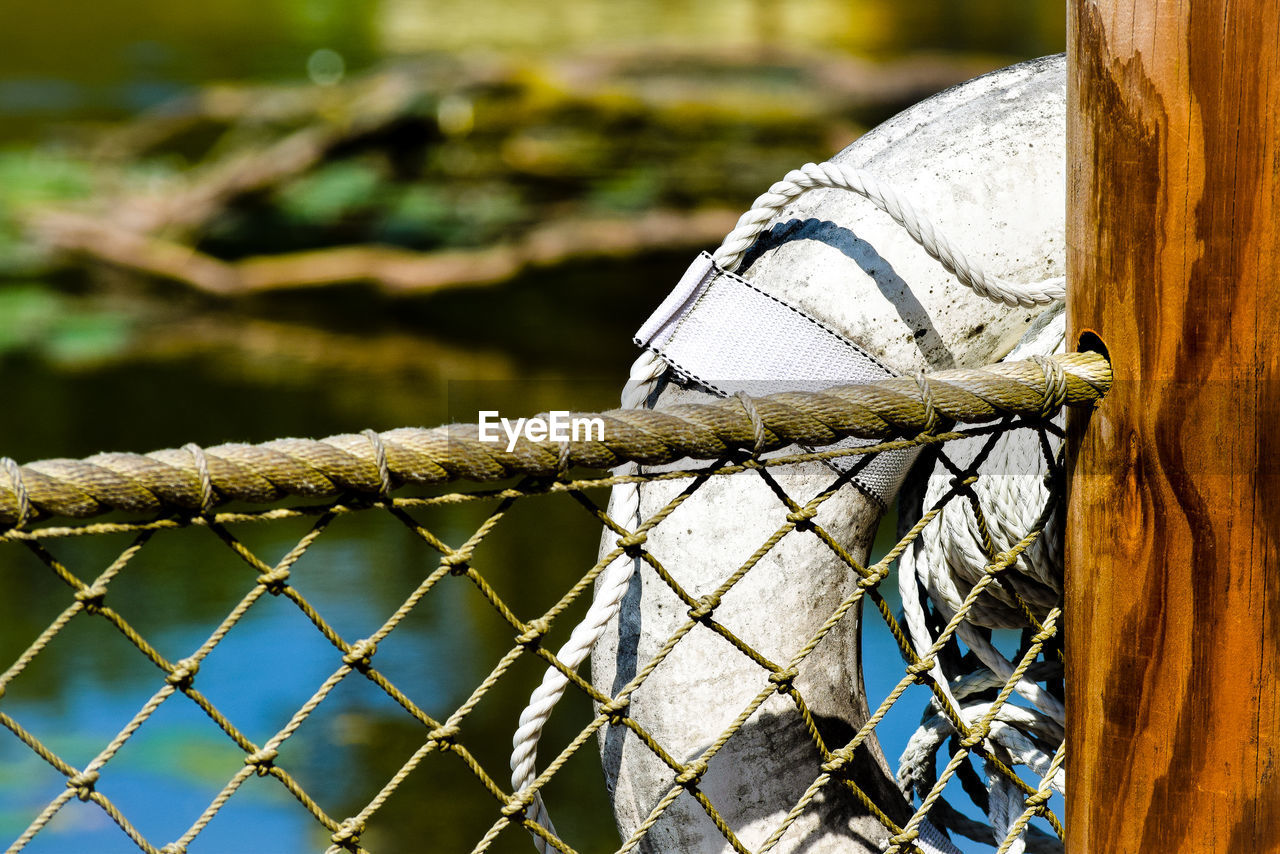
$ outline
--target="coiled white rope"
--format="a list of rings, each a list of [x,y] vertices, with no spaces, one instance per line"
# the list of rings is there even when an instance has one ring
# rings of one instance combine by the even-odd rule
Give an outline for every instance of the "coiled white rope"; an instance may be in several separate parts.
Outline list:
[[[759,235],[785,206],[810,189],[844,189],[863,196],[886,213],[963,284],[985,298],[1010,306],[1044,305],[1065,298],[1063,278],[1025,285],[1013,284],[986,273],[937,230],[916,208],[891,188],[861,170],[831,162],[808,164],[790,172],[757,198],[712,256],[717,266],[734,273]],[[621,554],[600,575],[589,611],[555,655],[570,671],[578,667],[613,620],[641,559]],[[560,670],[550,666],[521,714],[511,754],[512,786],[518,796],[535,782],[537,746],[547,720],[569,683]],[[647,350],[633,364],[621,398],[624,409],[642,407],[667,369],[659,355]],[[635,528],[641,524],[639,483],[616,485],[610,513],[621,525],[630,520]],[[554,835],[554,825],[539,793],[534,795],[528,816]],[[552,848],[540,835],[532,834],[538,854],[548,854]],[[639,470],[629,464],[627,474]]]
[[[1046,523],[1043,535],[1023,553],[1002,580],[971,608],[956,634],[981,663],[972,673],[948,673],[939,660],[930,673],[965,723],[979,720],[991,705],[971,699],[987,689],[1004,685],[1013,675],[1016,667],[979,629],[1026,624],[1007,584],[1013,584],[1031,608],[1051,608],[1060,598],[1062,562],[1059,511],[1055,508]],[[944,503],[938,516],[900,557],[898,578],[905,622],[916,653],[922,655],[935,643],[919,593],[922,587],[941,621],[949,622],[988,563],[978,522],[967,500]],[[1028,430],[1000,435],[970,487],[988,523],[987,532],[997,552],[1009,549],[1036,522],[1052,497],[1043,477],[1049,466],[1039,437]],[[1050,756],[1064,744],[1064,705],[1039,683],[1062,675],[1059,667],[1033,667],[1014,687],[1032,708],[1006,703],[997,715],[987,739],[991,747],[1040,776],[1048,788],[1063,793],[1066,777]],[[956,728],[939,712],[924,722],[910,740],[899,761],[899,784],[909,799],[914,792],[924,797],[937,750]],[[997,845],[1005,839],[1024,809],[1022,792],[987,763],[988,817]],[[1064,312],[1056,307],[1039,317],[1007,359],[1028,359],[1063,351],[1065,343]],[[941,464],[929,475],[920,508],[904,508],[900,525],[910,525],[922,508],[934,506],[953,485],[953,472]],[[967,470],[986,440],[968,439],[948,444],[947,455],[958,469]],[[1019,854],[1028,848],[1025,830],[1001,850]],[[956,822],[948,827],[976,839],[974,827]],[[1048,436],[1049,451],[1056,454],[1058,438]],[[1061,426],[1061,414],[1053,422]]]
[[[1006,702],[995,714],[986,740],[993,751],[997,751],[1007,765],[1023,765],[1047,782],[1047,788],[1065,794],[1065,772],[1037,743],[1061,744],[1064,730],[1044,715]],[[1024,808],[1023,794],[989,762],[986,767],[988,795],[988,825],[983,825],[958,813],[948,816],[934,815],[932,820],[973,839],[990,844],[999,844],[1006,839]],[[947,738],[956,733],[956,726],[942,711],[941,705],[935,700],[930,703],[932,712],[911,737],[899,761],[898,784],[909,797],[913,792],[924,796],[933,786],[935,756]],[[972,700],[984,692],[1004,685],[1006,680],[984,669],[953,679],[946,694],[960,699],[954,705],[967,726],[975,725],[990,711],[992,703]],[[1059,676],[1062,668],[1053,665],[1039,664],[1032,667],[1028,675],[1040,679]],[[1028,848],[1024,833],[1003,850],[1019,852]],[[1042,838],[1036,848],[1042,850],[1053,846],[1050,838]]]

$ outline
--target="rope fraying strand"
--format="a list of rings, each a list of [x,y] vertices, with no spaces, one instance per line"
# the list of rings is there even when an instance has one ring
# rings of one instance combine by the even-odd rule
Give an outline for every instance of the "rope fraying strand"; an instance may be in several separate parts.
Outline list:
[[[13,522],[13,527],[22,528],[32,517],[33,511],[20,466],[12,458],[2,457],[0,461],[7,473],[17,509],[17,515]]]
[[[392,478],[388,467],[386,450],[381,436],[375,431],[371,429],[365,429],[362,433],[369,441],[373,450],[374,460],[379,475],[379,495],[384,498],[390,495],[393,488]]]
[[[758,411],[752,398],[744,392],[740,391],[735,393],[733,397],[738,400],[751,423],[754,441],[752,448],[753,456],[759,458],[766,444],[766,429],[765,424]]]
[[[206,515],[212,512],[216,504],[214,489],[205,452],[200,446],[194,443],[188,443],[182,447],[192,458],[199,487],[199,508],[201,513]]]

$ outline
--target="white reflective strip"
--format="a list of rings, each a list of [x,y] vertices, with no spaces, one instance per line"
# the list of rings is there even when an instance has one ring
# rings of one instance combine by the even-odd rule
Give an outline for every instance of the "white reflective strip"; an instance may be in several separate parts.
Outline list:
[[[763,291],[741,277],[717,268],[709,254],[701,253],[676,286],[636,335],[635,342],[658,353],[676,372],[725,397],[741,391],[754,396],[789,390],[817,391],[837,385],[873,382],[897,375],[864,350],[808,314]],[[891,503],[917,453],[916,449],[881,453],[854,478],[862,488],[883,503]],[[868,446],[875,442],[859,439],[846,439],[828,447],[832,449]],[[833,459],[832,466],[842,472],[861,461],[860,456]]]

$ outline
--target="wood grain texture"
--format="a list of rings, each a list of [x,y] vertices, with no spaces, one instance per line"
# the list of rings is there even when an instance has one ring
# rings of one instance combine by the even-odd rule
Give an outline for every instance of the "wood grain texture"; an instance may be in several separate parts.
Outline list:
[[[1280,290],[1276,283],[1280,233],[1276,220],[1280,178],[1280,0],[1072,0],[1068,33],[1068,340],[1094,329],[1110,351],[1116,378],[1112,392],[1093,415],[1074,419],[1070,428],[1074,456],[1067,525],[1068,783],[1068,852],[1280,852],[1280,697],[1280,381]]]

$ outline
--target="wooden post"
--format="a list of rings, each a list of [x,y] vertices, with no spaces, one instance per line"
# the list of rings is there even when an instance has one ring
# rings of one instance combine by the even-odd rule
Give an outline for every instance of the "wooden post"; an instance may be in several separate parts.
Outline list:
[[[1068,35],[1068,213],[1069,341],[1092,329],[1114,361],[1115,387],[1097,411],[1073,423],[1067,540],[1068,769],[1067,850],[1076,854],[1123,852],[1280,852],[1280,376],[1280,0],[1071,0]]]

